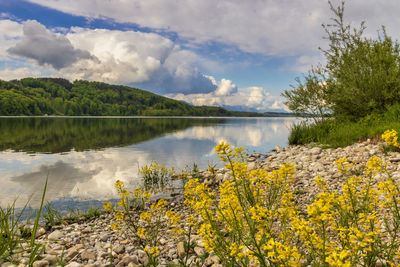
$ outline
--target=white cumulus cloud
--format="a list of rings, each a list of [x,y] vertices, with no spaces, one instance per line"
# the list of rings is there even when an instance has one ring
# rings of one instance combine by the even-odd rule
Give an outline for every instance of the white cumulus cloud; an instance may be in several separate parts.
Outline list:
[[[263,112],[274,110],[278,111],[287,110],[286,105],[285,107],[282,100],[280,97],[272,96],[268,91],[261,87],[256,86],[239,88],[229,80],[223,79],[218,83],[213,76],[207,76],[217,87],[215,91],[208,93],[186,94],[168,94],[167,96],[172,98],[190,103],[197,106],[207,105],[210,106],[222,106],[236,110],[243,110]]]
[[[145,89],[196,105],[209,105],[230,107],[237,110],[266,111],[271,109],[278,110],[285,109],[279,97],[271,96],[264,88],[255,86],[251,87],[239,88],[229,79],[222,79],[218,82],[214,77],[203,75],[200,71],[200,66],[206,65],[210,62],[191,51],[184,49],[169,39],[155,33],[73,27],[66,31],[56,32],[35,21],[29,21],[20,23],[7,20],[0,20],[0,29],[5,29],[0,34],[0,43],[4,44],[5,49],[0,50],[0,57],[5,58],[5,67],[0,70],[0,79],[10,80],[25,77],[51,76],[67,78],[71,80],[80,79],[99,81],[115,84],[133,85],[139,88]],[[29,43],[36,44],[31,47]],[[21,65],[17,60],[23,61]]]
[[[165,0],[100,0],[92,1],[70,0],[28,0],[28,1],[74,15],[84,16],[88,18],[108,18],[121,23],[133,23],[158,31],[173,32],[193,46],[215,42],[233,46],[245,52],[258,53],[269,56],[290,57],[296,57],[287,69],[298,71],[308,70],[310,63],[314,63],[314,58],[318,53],[318,47],[326,44],[322,38],[325,34],[321,26],[322,23],[330,23],[329,18],[333,16],[326,1],[316,0],[293,1],[259,0],[246,1],[240,0],[177,0],[173,1]],[[389,35],[396,39],[400,39],[400,6],[398,0],[377,1],[373,0],[354,0],[345,2],[345,20],[355,25],[359,24],[363,19],[367,21],[367,36],[376,37],[376,31],[382,25],[386,25]],[[333,4],[338,4],[340,0],[332,0]]]
[[[201,74],[196,63],[202,60],[199,56],[190,51],[182,49],[170,40],[155,33],[147,33],[132,31],[126,31],[99,29],[72,28],[72,31],[66,35],[75,47],[88,51],[95,57],[95,59],[81,60],[70,66],[68,69],[64,70],[70,79],[84,79],[102,81],[111,83],[134,84],[150,89],[154,92],[160,93],[183,92],[187,93],[200,92],[205,92],[213,90],[214,86],[211,81]]]
[[[13,20],[4,19],[0,21],[0,60],[7,60],[9,57],[7,51],[10,47],[14,46],[16,42],[23,34],[23,27],[20,23],[12,21]]]
[[[146,33],[134,31],[127,31],[100,29],[91,29],[74,27],[63,33],[55,33],[36,21],[28,21],[21,23],[8,20],[0,20],[0,45],[0,56],[8,65],[15,65],[16,58],[30,62],[32,68],[8,67],[0,71],[0,78],[6,79],[10,77],[19,78],[27,74],[31,76],[38,76],[38,72],[45,71],[42,66],[47,67],[47,74],[51,72],[52,76],[63,77],[73,80],[80,79],[99,81],[110,83],[133,85],[161,94],[181,92],[185,93],[208,92],[213,91],[216,87],[210,80],[200,73],[199,68],[201,64],[206,65],[207,61],[193,52],[184,49],[167,38],[155,33]],[[29,73],[28,69],[35,69]]]
[[[308,51],[312,43],[318,40],[322,31],[320,27],[321,21],[326,18],[327,5],[325,1],[314,0],[302,1],[284,1],[262,0],[245,1],[237,0],[223,0],[216,2],[212,0],[205,0],[201,1],[193,0],[162,1],[156,0],[133,0],[129,1],[119,0],[89,1],[71,0],[29,0],[32,2],[68,13],[93,18],[110,18],[120,22],[136,23],[142,26],[178,33],[180,37],[188,40],[192,43],[204,43],[210,41],[215,41],[236,46],[244,51],[269,55],[285,54],[290,55],[300,51]]]

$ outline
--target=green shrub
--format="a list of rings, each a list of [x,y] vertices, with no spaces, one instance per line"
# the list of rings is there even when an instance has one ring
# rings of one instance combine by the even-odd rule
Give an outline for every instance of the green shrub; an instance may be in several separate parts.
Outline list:
[[[400,101],[400,67],[399,44],[394,42],[388,37],[383,28],[383,36],[376,40],[364,39],[358,41],[346,50],[335,67],[331,69],[328,67],[327,71],[331,77],[332,81],[328,82],[329,91],[328,94],[328,100],[332,105],[332,110],[336,116],[341,117],[360,118],[372,113],[373,111],[384,110],[386,106],[391,105]]]

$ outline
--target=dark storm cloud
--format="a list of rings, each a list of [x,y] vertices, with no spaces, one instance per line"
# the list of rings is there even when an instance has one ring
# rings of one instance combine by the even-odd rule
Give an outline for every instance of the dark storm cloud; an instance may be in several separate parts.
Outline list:
[[[43,65],[48,64],[52,66],[56,69],[60,69],[69,66],[80,59],[87,59],[92,58],[91,54],[87,51],[74,48],[69,40],[64,36],[55,34],[48,30],[41,24],[39,22],[30,20],[23,23],[23,38],[15,46],[8,49],[8,52],[14,55],[36,60],[39,65]]]

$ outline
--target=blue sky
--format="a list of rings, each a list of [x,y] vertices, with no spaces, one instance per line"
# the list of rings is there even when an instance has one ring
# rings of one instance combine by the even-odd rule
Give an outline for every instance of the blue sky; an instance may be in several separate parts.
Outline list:
[[[315,0],[296,1],[260,0],[245,1],[233,0],[172,0],[104,0],[92,1],[70,0],[0,0],[0,79],[9,79],[46,76],[63,77],[71,80],[86,79],[133,86],[197,105],[217,105],[235,109],[257,111],[280,111],[286,109],[280,96],[283,90],[290,88],[296,78],[323,59],[318,47],[327,45],[322,38],[324,34],[321,24],[329,22],[330,13],[327,1]],[[389,33],[397,40],[400,36],[398,28],[400,7],[397,0],[374,1],[350,0],[346,4],[345,14],[348,21],[357,24],[363,20],[367,21],[367,35],[376,36],[376,31],[382,23],[386,25]]]

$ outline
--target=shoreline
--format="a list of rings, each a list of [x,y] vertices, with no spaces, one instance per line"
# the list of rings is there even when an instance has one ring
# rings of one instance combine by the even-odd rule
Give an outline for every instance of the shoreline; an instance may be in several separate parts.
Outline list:
[[[148,260],[146,253],[136,247],[123,232],[110,230],[110,224],[114,217],[106,213],[96,218],[71,224],[52,227],[50,232],[40,228],[40,235],[37,240],[45,245],[47,251],[43,256],[43,260],[37,262],[36,266],[54,266],[58,258],[63,254],[68,267],[83,266],[108,266],[112,257],[114,266],[139,266],[145,264]],[[334,161],[344,157],[355,164],[364,164],[373,156],[380,156],[388,165],[388,169],[396,179],[400,179],[400,152],[391,152],[383,153],[382,148],[382,142],[375,142],[368,139],[343,148],[329,149],[322,149],[318,147],[304,146],[289,146],[284,148],[277,146],[272,154],[251,154],[248,158],[248,169],[254,169],[261,168],[268,171],[277,170],[282,163],[293,163],[296,170],[294,177],[294,192],[297,196],[301,206],[304,207],[315,199],[317,188],[314,182],[315,175],[319,175],[325,178],[332,190],[340,190],[344,177],[338,172]],[[182,256],[182,242],[167,231],[163,233],[160,239],[160,267],[165,266],[171,262],[177,264]],[[209,171],[200,171],[202,181],[207,185],[214,188],[231,177],[226,169],[222,168],[217,170],[214,177]],[[189,216],[188,210],[183,203],[183,194],[167,197],[168,209],[180,214],[184,218]],[[205,254],[205,250],[202,246],[202,239],[196,235],[192,237],[199,247],[191,253],[193,257]],[[206,259],[203,266],[222,267],[217,257],[211,254]],[[27,256],[23,254],[21,263],[19,267],[26,266]],[[182,228],[187,227],[186,223],[180,223]]]
[[[202,119],[211,119],[216,118],[221,119],[219,118],[226,119],[230,118],[234,119],[249,118],[255,118],[253,119],[260,118],[303,118],[294,115],[282,116],[110,116],[94,116],[86,115],[78,116],[56,115],[47,115],[49,116],[41,115],[26,115],[6,116],[0,115],[0,118],[123,118],[131,119],[138,118],[167,118],[176,119],[174,118],[195,119],[197,118]]]

